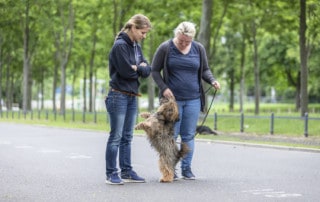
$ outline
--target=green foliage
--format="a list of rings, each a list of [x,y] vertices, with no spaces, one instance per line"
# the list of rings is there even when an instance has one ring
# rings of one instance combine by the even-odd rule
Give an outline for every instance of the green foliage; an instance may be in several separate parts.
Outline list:
[[[64,42],[62,37],[63,29],[68,23],[69,7],[72,3],[75,14],[74,37],[72,52],[67,68],[67,84],[71,85],[74,81],[75,88],[80,89],[80,82],[85,76],[88,80],[90,74],[106,81],[106,90],[108,86],[108,54],[117,33],[128,19],[135,13],[143,13],[150,18],[153,28],[142,45],[146,57],[151,64],[153,54],[160,43],[173,37],[173,29],[182,21],[187,20],[196,23],[199,31],[203,2],[198,0],[187,1],[179,0],[174,1],[138,0],[61,0],[57,1],[51,0],[28,0],[24,1],[0,0],[0,71],[2,72],[0,80],[2,99],[8,100],[7,88],[14,90],[13,103],[21,103],[22,98],[23,62],[23,35],[25,19],[25,10],[28,2],[30,6],[30,35],[31,67],[33,82],[33,100],[38,99],[39,90],[41,86],[45,89],[43,99],[52,100],[54,76],[54,70],[59,64],[59,58],[56,54],[59,49],[58,41],[61,47]],[[247,95],[253,95],[254,89],[252,37],[252,23],[255,22],[257,26],[257,38],[259,53],[259,62],[262,94],[268,96],[271,88],[275,88],[279,99],[285,101],[294,99],[298,82],[298,73],[300,68],[298,32],[299,26],[299,1],[271,0],[267,1],[253,0],[241,0],[235,1],[213,0],[213,15],[211,21],[211,50],[208,54],[210,64],[215,76],[222,84],[221,94],[229,96],[229,86],[231,82],[231,75],[234,75],[235,91],[239,92],[241,76],[240,65],[242,42],[245,41],[245,90]],[[307,33],[309,56],[308,60],[309,76],[309,97],[311,102],[320,102],[320,85],[318,81],[320,74],[319,67],[320,39],[319,34],[320,28],[319,1],[313,0],[307,0]],[[147,92],[147,80],[141,80],[141,89],[143,93]],[[60,69],[58,69],[57,86],[60,86]],[[227,39],[226,43],[221,43],[222,36]],[[79,90],[75,97],[80,98]],[[92,72],[88,73],[91,65]]]

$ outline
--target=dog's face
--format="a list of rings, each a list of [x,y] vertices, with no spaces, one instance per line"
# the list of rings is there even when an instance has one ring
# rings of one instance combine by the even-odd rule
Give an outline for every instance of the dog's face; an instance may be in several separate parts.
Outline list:
[[[160,101],[160,105],[157,111],[158,114],[164,117],[163,118],[163,119],[170,122],[175,122],[179,120],[179,114],[178,107],[175,100],[173,98],[167,99],[169,98],[161,98]]]

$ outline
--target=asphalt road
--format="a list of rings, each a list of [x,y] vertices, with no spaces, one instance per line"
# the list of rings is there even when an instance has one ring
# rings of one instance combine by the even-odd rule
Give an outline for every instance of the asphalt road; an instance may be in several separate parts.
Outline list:
[[[0,201],[47,202],[55,201],[82,202],[93,201],[120,202],[124,201],[133,202],[158,202],[166,201],[199,202],[256,201],[319,201],[320,195],[320,153],[303,151],[299,151],[217,143],[213,142],[197,141],[193,165],[193,171],[197,178],[194,182],[181,179],[172,183],[158,183],[159,175],[156,152],[152,149],[144,136],[134,136],[132,156],[134,169],[148,181],[144,183],[117,185],[105,185],[105,168],[104,155],[107,133],[81,130],[60,129],[47,127],[5,123],[0,122]]]

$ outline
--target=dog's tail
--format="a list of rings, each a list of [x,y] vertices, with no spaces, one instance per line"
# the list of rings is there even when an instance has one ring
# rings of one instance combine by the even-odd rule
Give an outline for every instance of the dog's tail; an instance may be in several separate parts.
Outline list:
[[[187,145],[187,144],[182,142],[181,145],[179,153],[179,157],[182,158],[183,157],[190,151],[188,146]]]

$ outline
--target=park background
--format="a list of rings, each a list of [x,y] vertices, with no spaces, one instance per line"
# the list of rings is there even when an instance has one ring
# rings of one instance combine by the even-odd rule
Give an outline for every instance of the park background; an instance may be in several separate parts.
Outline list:
[[[320,136],[320,81],[320,36],[320,2],[316,0],[270,0],[266,1],[254,0],[194,0],[188,1],[118,0],[0,0],[0,120],[8,121],[37,122],[52,124],[60,120],[70,127],[98,128],[96,123],[102,119],[102,130],[108,130],[104,101],[108,88],[108,55],[116,35],[128,19],[136,13],[142,13],[150,18],[153,28],[141,44],[146,58],[151,63],[154,52],[161,42],[173,37],[173,29],[182,21],[191,21],[197,25],[196,40],[201,42],[206,48],[210,67],[222,87],[213,98],[213,88],[207,92],[208,106],[214,97],[214,107],[206,106],[210,109],[206,124],[215,129],[224,132],[246,131],[252,134],[274,134],[271,127],[272,117],[277,119],[275,123],[275,133],[296,136]],[[140,110],[154,111],[158,104],[158,90],[151,78],[141,80],[141,90],[143,97],[139,99]]]

